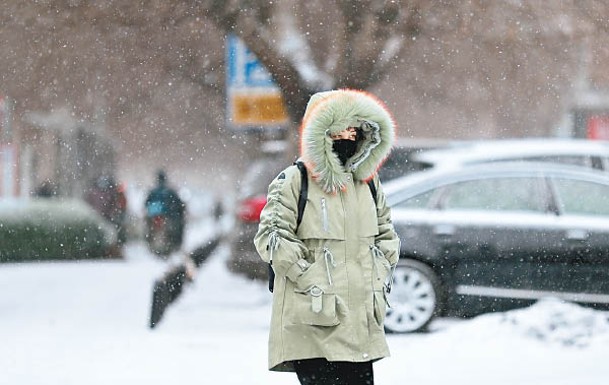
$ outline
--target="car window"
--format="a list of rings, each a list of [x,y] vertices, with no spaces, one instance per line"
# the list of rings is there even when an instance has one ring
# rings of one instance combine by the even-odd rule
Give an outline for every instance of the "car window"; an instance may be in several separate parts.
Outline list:
[[[439,189],[433,189],[428,191],[414,196],[410,198],[395,205],[395,207],[406,209],[421,209],[429,207],[431,200],[435,193]]]
[[[555,189],[558,195],[558,202],[561,212],[568,214],[608,215],[609,215],[609,186],[585,181],[573,180],[561,178],[555,178],[554,183]]]
[[[544,156],[533,156],[511,157],[506,158],[502,159],[487,159],[483,161],[484,163],[501,162],[541,162],[556,163],[565,164],[588,167],[596,167],[593,163],[593,159],[589,156],[566,155]]]
[[[526,161],[543,162],[548,162],[565,164],[581,166],[592,167],[592,159],[588,156],[578,156],[574,155],[570,156],[566,155],[563,156],[559,155],[554,156],[542,156],[528,157],[521,159]]]
[[[442,200],[441,205],[443,210],[464,209],[475,209],[499,211],[528,211],[545,212],[547,206],[545,202],[545,196],[539,178],[490,178],[477,180],[462,182],[450,186]]]
[[[385,182],[410,173],[424,170],[430,167],[430,165],[419,162],[413,159],[413,155],[421,152],[421,149],[402,149],[398,148],[393,150],[378,171],[379,177],[381,181]]]

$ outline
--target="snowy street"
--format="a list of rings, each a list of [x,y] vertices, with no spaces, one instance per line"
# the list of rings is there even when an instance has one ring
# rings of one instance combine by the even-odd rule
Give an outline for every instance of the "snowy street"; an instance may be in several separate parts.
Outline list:
[[[268,337],[273,331],[273,362],[324,355],[335,360],[369,360],[386,354],[382,326],[392,355],[373,363],[375,385],[609,385],[609,28],[609,0],[519,1],[388,1],[384,0],[164,1],[3,0],[0,12],[0,369],[0,385],[300,385],[296,374],[268,371]],[[277,270],[277,290],[274,329],[269,331],[273,298],[266,279]],[[482,309],[494,311],[471,318],[457,317]],[[523,302],[532,306],[500,313]]]
[[[175,384],[297,384],[296,375],[266,371],[266,349],[271,297],[264,285],[229,274],[224,266],[229,249],[222,245],[200,270],[194,282],[186,287],[181,297],[169,307],[159,326],[153,330],[147,329],[152,283],[168,266],[149,255],[142,243],[127,244],[125,261],[44,263],[40,264],[0,264],[0,384],[15,385]],[[393,357],[378,362],[375,366],[377,384],[466,384],[605,385],[609,376],[606,358],[609,354],[609,314],[548,300],[525,310],[483,316],[467,321],[441,319],[435,322],[432,333],[388,336]]]

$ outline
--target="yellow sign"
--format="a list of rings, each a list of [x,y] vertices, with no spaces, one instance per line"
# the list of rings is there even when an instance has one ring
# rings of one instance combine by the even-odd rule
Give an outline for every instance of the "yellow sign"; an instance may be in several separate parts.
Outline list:
[[[261,94],[253,93],[234,93],[231,95],[232,117],[233,124],[242,125],[256,125],[279,124],[284,123],[288,121],[288,115],[280,92],[266,92]]]

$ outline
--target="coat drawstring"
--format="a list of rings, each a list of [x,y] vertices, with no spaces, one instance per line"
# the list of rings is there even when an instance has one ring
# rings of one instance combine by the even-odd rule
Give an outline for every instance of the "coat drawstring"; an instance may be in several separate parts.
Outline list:
[[[396,263],[391,266],[391,274],[389,278],[388,283],[385,285],[386,289],[386,293],[389,294],[391,293],[394,276],[395,271],[397,266],[397,263]]]
[[[371,253],[373,260],[373,264],[377,275],[380,275],[378,268],[377,262],[377,258],[385,258],[384,253],[375,245],[370,245],[369,247],[371,251]],[[384,285],[387,293],[390,293],[391,291],[393,281],[393,277],[395,269],[397,265],[398,264],[395,264],[391,266],[391,275],[389,278],[388,282]]]
[[[278,230],[274,230],[269,234],[268,241],[268,247],[270,252],[269,263],[273,264],[272,263],[274,251],[278,249],[279,245],[280,237],[277,231]]]
[[[379,272],[377,264],[377,258],[384,258],[384,255],[382,251],[375,245],[369,245],[370,251],[371,249],[371,254],[373,259],[373,263],[376,273],[379,274]]]
[[[335,267],[336,267],[336,263],[333,255],[327,247],[324,247],[323,250],[327,273],[329,285],[333,286],[333,283],[331,275],[330,266]]]

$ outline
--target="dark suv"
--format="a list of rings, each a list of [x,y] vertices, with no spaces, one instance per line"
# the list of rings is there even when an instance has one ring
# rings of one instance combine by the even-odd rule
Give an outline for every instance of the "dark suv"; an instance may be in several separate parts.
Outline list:
[[[394,277],[385,327],[393,332],[409,332],[424,329],[435,315],[457,315],[468,316],[491,311],[501,311],[530,304],[540,298],[551,297],[601,307],[609,306],[609,179],[604,172],[582,167],[550,163],[499,162],[444,169],[436,169],[396,179],[384,185],[396,231],[401,239],[400,259]]]

